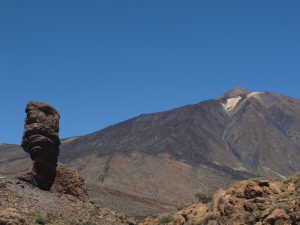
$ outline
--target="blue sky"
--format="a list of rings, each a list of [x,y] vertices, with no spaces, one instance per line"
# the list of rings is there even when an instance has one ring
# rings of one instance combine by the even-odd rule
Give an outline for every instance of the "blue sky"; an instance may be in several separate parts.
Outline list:
[[[0,143],[20,143],[23,131],[24,107],[29,100],[44,101],[56,107],[61,115],[61,138],[89,133],[140,114],[166,110],[175,107],[199,102],[205,99],[216,98],[232,87],[241,86],[254,91],[273,91],[300,99],[300,1],[296,0],[225,0],[169,0],[106,1],[74,0],[45,1],[33,0],[1,0],[0,5],[0,76],[1,80],[0,97],[1,108],[0,121]]]

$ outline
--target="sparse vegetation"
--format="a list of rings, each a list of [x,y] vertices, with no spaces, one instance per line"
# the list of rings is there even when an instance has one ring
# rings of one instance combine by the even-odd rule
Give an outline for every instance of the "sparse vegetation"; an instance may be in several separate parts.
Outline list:
[[[7,185],[7,183],[3,181],[0,181],[0,189],[5,188]]]
[[[35,218],[35,223],[38,224],[42,225],[46,224],[46,220],[42,215],[38,214],[37,214]]]
[[[174,217],[171,215],[164,215],[160,216],[158,221],[160,225],[161,224],[166,224],[171,222],[174,221]]]
[[[195,194],[195,196],[200,203],[206,204],[212,201],[212,197],[213,197],[212,193],[199,193],[199,192]]]
[[[89,221],[82,223],[82,225],[96,225],[96,224],[90,221]]]

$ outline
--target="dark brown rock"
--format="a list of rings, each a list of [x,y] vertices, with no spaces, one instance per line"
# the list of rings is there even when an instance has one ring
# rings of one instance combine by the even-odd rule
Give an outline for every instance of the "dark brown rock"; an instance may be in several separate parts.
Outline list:
[[[33,160],[33,164],[32,168],[30,172],[18,178],[30,183],[44,190],[49,190],[54,182],[56,175],[57,160],[59,153],[59,148],[60,142],[58,133],[59,131],[59,113],[52,107],[47,104],[39,102],[28,102],[25,112],[27,113],[25,120],[25,130],[23,136],[22,143],[22,147],[24,151],[29,153],[32,160]]]
[[[299,198],[295,201],[292,213],[291,214],[292,220],[293,220],[296,225],[296,223],[300,224],[300,195]]]
[[[261,197],[263,193],[263,191],[261,187],[255,183],[253,182],[249,182],[246,186],[244,190],[244,193],[247,199],[248,198]]]
[[[289,220],[290,218],[287,213],[284,209],[276,209],[264,220],[264,224],[273,224],[278,221],[286,221],[288,222],[284,223],[281,224],[286,224],[288,223],[289,225]]]

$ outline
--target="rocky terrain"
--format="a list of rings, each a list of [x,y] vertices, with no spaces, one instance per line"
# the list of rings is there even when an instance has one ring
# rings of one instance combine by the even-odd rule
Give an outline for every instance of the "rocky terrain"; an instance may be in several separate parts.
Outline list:
[[[271,179],[248,180],[235,183],[227,189],[221,189],[215,193],[211,202],[194,204],[184,208],[173,214],[169,214],[163,215],[157,218],[149,217],[145,218],[139,225],[156,225],[160,224],[177,225],[253,225],[296,225],[300,224],[300,172],[292,177],[283,181]],[[205,200],[204,198],[199,200]]]
[[[69,181],[69,190],[71,194],[67,194],[56,189],[50,192],[41,190],[31,184],[15,179],[0,177],[0,225],[28,225],[32,224],[67,225],[125,225],[134,224],[123,214],[119,214],[111,210],[97,206],[90,202],[83,200],[73,193],[78,193],[78,190],[70,188],[72,185],[72,181]],[[82,197],[87,200],[85,195],[80,197]]]
[[[70,138],[61,141],[61,147],[60,161],[72,166],[77,169],[85,180],[90,198],[99,205],[141,216],[175,210],[182,205],[195,201],[195,192],[201,192],[214,191],[235,181],[256,177],[266,177],[284,179],[300,170],[300,100],[268,92],[250,92],[240,87],[229,91],[217,99],[208,100],[194,105],[189,105],[163,112],[142,115],[106,128],[100,131],[84,136]],[[0,174],[11,176],[26,171],[30,166],[31,162],[18,146],[2,144],[0,148],[1,159],[0,164]]]

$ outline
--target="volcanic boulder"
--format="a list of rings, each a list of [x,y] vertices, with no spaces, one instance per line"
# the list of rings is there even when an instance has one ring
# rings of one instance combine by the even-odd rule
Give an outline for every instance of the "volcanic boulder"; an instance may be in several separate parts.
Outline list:
[[[35,102],[31,101],[27,105],[25,112],[27,113],[25,120],[25,130],[23,136],[22,145],[21,145],[24,151],[30,154],[30,156],[33,161],[33,166],[30,172],[18,178],[30,183],[44,190],[49,190],[54,182],[56,175],[57,160],[58,160],[60,142],[58,133],[59,131],[59,113],[54,108],[47,104],[39,102]]]
[[[51,191],[55,193],[72,195],[73,196],[83,201],[89,200],[88,199],[88,195],[84,180],[76,170],[68,166],[61,163],[58,163],[56,171],[56,178],[54,183],[51,188]]]

